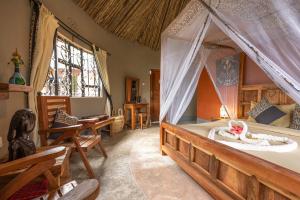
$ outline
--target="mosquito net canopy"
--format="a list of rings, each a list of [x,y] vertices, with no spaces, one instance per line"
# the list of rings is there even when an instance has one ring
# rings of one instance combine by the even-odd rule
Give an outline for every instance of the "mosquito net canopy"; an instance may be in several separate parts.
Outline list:
[[[237,114],[236,108],[237,100],[237,91],[238,87],[234,78],[226,82],[218,80],[216,67],[219,58],[241,51],[245,52],[268,76],[279,87],[298,103],[300,102],[300,5],[298,0],[191,0],[187,6],[162,34],[161,61],[161,93],[160,120],[165,119],[171,123],[177,124],[190,102],[195,92],[200,74],[205,66],[213,82],[218,95],[223,105],[225,105],[227,112],[231,118],[235,118]],[[217,29],[221,31],[226,37],[219,35]],[[229,63],[219,63],[225,67]],[[233,62],[238,59],[232,58]],[[230,70],[229,67],[224,70]]]

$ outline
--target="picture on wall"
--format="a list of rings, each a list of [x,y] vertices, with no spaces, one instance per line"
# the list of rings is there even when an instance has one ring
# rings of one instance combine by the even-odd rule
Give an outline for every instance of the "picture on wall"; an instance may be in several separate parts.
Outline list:
[[[238,84],[239,78],[239,74],[240,58],[240,54],[236,54],[238,55],[228,56],[223,58],[216,61],[216,69],[217,85],[220,86],[233,86]]]

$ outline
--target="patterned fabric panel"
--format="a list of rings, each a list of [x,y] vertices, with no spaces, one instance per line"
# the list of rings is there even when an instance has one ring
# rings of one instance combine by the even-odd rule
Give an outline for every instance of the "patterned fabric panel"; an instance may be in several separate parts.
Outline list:
[[[261,101],[256,104],[254,108],[251,109],[248,113],[248,115],[255,119],[258,115],[259,115],[264,111],[271,107],[272,107],[272,103],[271,105],[268,100],[266,99],[268,98],[262,98]]]
[[[300,105],[297,104],[293,113],[292,120],[292,122],[290,128],[295,129],[296,129],[300,130]]]

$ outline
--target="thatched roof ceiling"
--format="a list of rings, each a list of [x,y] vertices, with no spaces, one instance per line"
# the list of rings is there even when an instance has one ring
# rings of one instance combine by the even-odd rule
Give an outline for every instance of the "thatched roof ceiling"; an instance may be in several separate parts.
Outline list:
[[[107,30],[113,33],[119,37],[145,45],[155,50],[160,49],[160,35],[165,29],[176,17],[190,0],[73,0],[76,4],[85,10],[95,21],[98,24]]]

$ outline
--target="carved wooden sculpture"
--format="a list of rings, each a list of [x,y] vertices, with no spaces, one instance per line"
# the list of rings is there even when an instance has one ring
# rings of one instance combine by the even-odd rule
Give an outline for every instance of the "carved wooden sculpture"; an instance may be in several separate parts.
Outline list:
[[[35,145],[30,136],[35,127],[36,120],[36,116],[35,115],[31,110],[27,109],[24,109],[17,111],[13,116],[11,120],[9,129],[7,137],[9,144],[8,151],[9,149],[9,161],[10,161],[30,155],[35,153],[36,151]]]

